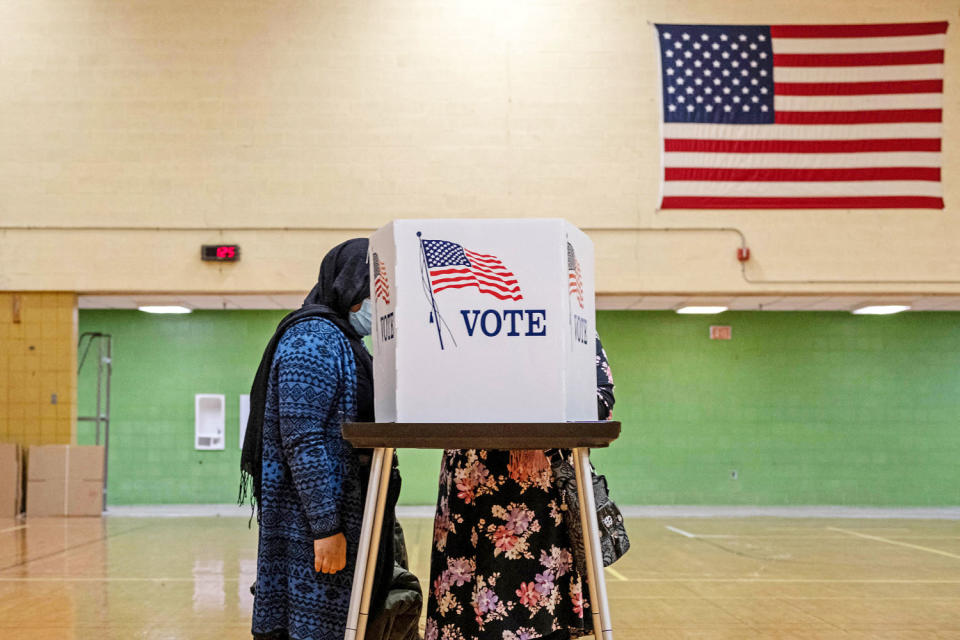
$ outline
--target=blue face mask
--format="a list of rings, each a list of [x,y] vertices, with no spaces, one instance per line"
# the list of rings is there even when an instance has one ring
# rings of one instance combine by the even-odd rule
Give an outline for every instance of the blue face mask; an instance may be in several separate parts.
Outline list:
[[[361,308],[357,311],[351,311],[349,315],[349,321],[351,325],[357,332],[360,336],[366,336],[371,334],[372,323],[371,302],[369,297],[362,302]]]

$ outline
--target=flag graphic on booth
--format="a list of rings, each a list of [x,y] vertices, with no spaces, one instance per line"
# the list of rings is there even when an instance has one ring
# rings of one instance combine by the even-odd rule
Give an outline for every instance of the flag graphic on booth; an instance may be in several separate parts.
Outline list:
[[[431,286],[434,294],[450,289],[475,287],[479,292],[490,295],[500,300],[520,301],[523,297],[516,277],[496,255],[478,253],[470,250],[457,243],[443,240],[429,240],[423,239],[422,244]]]
[[[436,327],[440,349],[444,349],[444,328],[450,340],[456,345],[454,336],[439,310],[435,297],[438,293],[450,289],[476,288],[478,292],[492,296],[501,301],[520,301],[523,297],[517,278],[497,256],[472,251],[457,243],[445,240],[427,240],[418,232],[422,258],[421,264],[424,290],[431,308],[429,319]]]
[[[575,297],[580,308],[584,309],[584,299],[582,273],[579,261],[576,257],[576,254],[572,243],[567,242],[567,261],[569,294]]]
[[[374,275],[374,286],[375,296],[377,300],[383,300],[385,304],[390,304],[390,290],[388,277],[386,267],[379,259],[378,255],[375,251],[372,255]]]
[[[941,175],[941,140],[946,22],[826,25],[656,25],[661,64],[663,169],[662,209],[944,208]]]

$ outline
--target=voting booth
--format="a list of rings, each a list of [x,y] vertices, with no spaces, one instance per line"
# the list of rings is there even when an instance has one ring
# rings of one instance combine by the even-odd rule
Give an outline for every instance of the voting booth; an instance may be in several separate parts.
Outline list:
[[[408,220],[392,222],[370,236],[376,421],[381,422],[449,422],[454,416],[461,422],[515,422],[596,420],[596,404],[593,245],[586,235],[567,221],[558,220]]]
[[[343,436],[355,446],[375,448],[346,633],[347,640],[363,640],[390,468],[394,448],[573,449],[586,550],[593,623],[597,638],[612,639],[604,582],[588,454],[589,447],[606,446],[619,434],[619,423],[597,421],[594,251],[589,236],[562,219],[397,220],[377,230],[370,238],[369,258],[373,323],[372,332],[376,423],[344,424]]]

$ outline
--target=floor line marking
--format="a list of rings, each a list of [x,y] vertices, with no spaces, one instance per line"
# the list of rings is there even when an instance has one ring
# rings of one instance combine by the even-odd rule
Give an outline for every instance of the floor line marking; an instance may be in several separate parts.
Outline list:
[[[127,534],[141,529],[148,528],[150,524],[145,524],[140,526],[114,533],[109,533],[88,541],[65,547],[61,549],[32,558],[23,558],[9,565],[0,567],[0,572],[5,571],[26,565],[31,563],[61,555],[78,548],[100,543],[108,539]]]
[[[630,582],[653,583],[779,583],[820,584],[825,583],[852,584],[960,584],[960,580],[912,579],[796,579],[786,578],[782,579],[774,578],[710,578],[692,577],[690,578],[633,578],[626,580]]]
[[[955,554],[932,548],[908,543],[872,535],[862,533],[837,527],[827,527],[829,529],[850,535],[867,539],[904,547],[919,550],[944,556],[960,560],[960,555]]]
[[[0,582],[153,582],[157,583],[166,582],[205,582],[214,580],[218,582],[239,582],[241,578],[227,578],[213,574],[207,576],[194,578],[146,578],[124,577],[25,577],[21,578],[9,577],[0,577]]]
[[[828,534],[820,535],[763,535],[741,534],[694,534],[697,539],[715,539],[770,540],[839,540],[848,537],[838,533],[833,535]],[[899,536],[904,539],[917,540],[948,540],[952,541],[960,539],[960,536],[946,536]]]
[[[606,567],[605,570],[612,576],[618,580],[626,582],[628,580],[625,576],[615,569],[611,567]]]
[[[1,530],[0,529],[0,533],[4,533],[11,532],[27,528],[28,525],[24,524],[22,525],[16,526]]]
[[[665,528],[673,532],[683,536],[689,538],[693,539],[698,537],[697,535],[683,530],[672,526],[667,525]]]

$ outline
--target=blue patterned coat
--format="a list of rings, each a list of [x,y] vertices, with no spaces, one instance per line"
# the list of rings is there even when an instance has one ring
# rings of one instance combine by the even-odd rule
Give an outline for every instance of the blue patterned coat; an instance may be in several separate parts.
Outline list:
[[[290,327],[280,339],[270,371],[263,427],[262,489],[257,578],[252,629],[255,637],[303,640],[343,640],[362,516],[362,505],[356,456],[351,446],[341,438],[341,423],[354,417],[356,410],[356,373],[353,352],[342,332],[324,318],[309,318]],[[315,572],[313,540],[344,532],[348,542],[347,568],[333,575]]]

